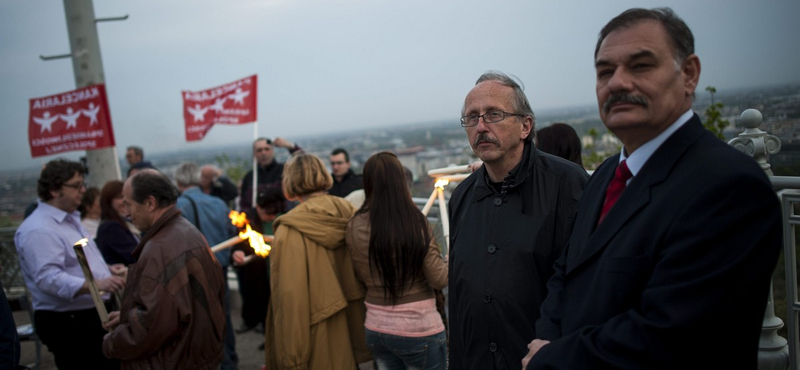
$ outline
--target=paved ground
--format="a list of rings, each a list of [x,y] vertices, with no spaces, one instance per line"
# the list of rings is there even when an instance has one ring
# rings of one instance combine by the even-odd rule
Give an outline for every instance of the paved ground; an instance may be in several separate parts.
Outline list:
[[[263,334],[256,333],[252,331],[236,335],[236,346],[239,357],[239,364],[238,368],[242,370],[260,370],[264,362],[264,352],[259,350],[258,347],[263,341]],[[231,282],[232,294],[231,293],[232,315],[233,327],[236,328],[240,326],[242,321],[239,314],[241,309],[241,301],[235,279],[235,274],[234,278]],[[36,347],[34,342],[21,342],[21,364],[31,366],[35,363],[36,357]],[[42,345],[40,370],[56,370],[55,364],[52,356],[45,346]],[[17,325],[21,325],[31,322],[26,312],[15,312],[15,321]],[[361,370],[373,369],[371,363],[360,366]]]

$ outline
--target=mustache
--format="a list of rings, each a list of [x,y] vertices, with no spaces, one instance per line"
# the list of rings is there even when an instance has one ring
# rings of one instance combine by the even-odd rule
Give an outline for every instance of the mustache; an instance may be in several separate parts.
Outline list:
[[[625,93],[616,93],[611,95],[607,101],[603,105],[603,109],[606,114],[608,113],[612,105],[619,103],[628,103],[640,105],[646,108],[649,105],[646,98]]]
[[[490,137],[485,133],[481,133],[476,136],[476,137],[474,141],[473,146],[476,146],[483,142],[494,143],[492,144],[499,145],[499,143],[497,140]]]

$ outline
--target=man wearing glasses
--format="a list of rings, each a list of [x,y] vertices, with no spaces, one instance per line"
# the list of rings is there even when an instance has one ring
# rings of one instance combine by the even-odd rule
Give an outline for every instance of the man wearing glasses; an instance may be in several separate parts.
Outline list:
[[[54,356],[56,366],[61,369],[74,368],[100,369],[119,368],[119,361],[106,359],[102,352],[102,341],[105,333],[91,297],[80,265],[72,246],[81,239],[85,238],[89,241],[84,251],[98,288],[105,293],[102,297],[107,300],[110,292],[115,292],[124,286],[124,279],[113,274],[121,274],[124,269],[121,265],[108,266],[87,230],[82,226],[77,209],[86,190],[83,176],[85,169],[80,163],[57,159],[47,163],[38,180],[38,194],[41,200],[34,212],[21,224],[15,235],[15,243],[26,285],[31,294],[34,311],[34,324],[38,335]]]
[[[573,163],[537,150],[531,143],[536,119],[520,85],[503,73],[491,71],[481,76],[465,99],[461,121],[473,151],[485,164],[457,186],[449,202],[450,230],[451,241],[449,281],[450,369],[495,369],[516,368],[527,351],[526,343],[536,336],[534,325],[547,292],[545,284],[553,273],[553,263],[565,245],[573,225],[576,206],[588,177],[582,168]]]
[[[278,136],[274,141],[264,137],[256,139],[253,143],[253,154],[254,158],[257,163],[257,194],[264,192],[270,188],[280,188],[283,169],[283,163],[278,163],[275,159],[275,147],[281,147],[287,149],[291,155],[302,150],[298,145]],[[253,201],[253,178],[254,174],[252,170],[244,176],[241,186],[239,205],[239,209],[243,212],[254,208]]]
[[[340,197],[345,197],[354,191],[359,189],[363,189],[363,177],[354,173],[351,168],[350,158],[348,152],[342,148],[336,148],[331,152],[330,159],[331,172],[333,179],[333,184],[328,194]]]

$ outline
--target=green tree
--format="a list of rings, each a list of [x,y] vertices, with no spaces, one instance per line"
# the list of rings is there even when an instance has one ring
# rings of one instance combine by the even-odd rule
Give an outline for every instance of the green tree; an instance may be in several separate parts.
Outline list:
[[[723,134],[723,130],[731,123],[727,120],[722,118],[722,110],[724,106],[722,102],[715,102],[714,95],[716,92],[716,88],[712,86],[708,86],[705,90],[711,94],[711,104],[704,112],[705,119],[703,123],[704,127],[716,136],[722,140],[726,140]]]
[[[233,162],[225,152],[220,155],[216,155],[215,159],[218,165],[232,182],[238,183],[251,168],[252,170],[252,164],[246,160],[238,157]]]

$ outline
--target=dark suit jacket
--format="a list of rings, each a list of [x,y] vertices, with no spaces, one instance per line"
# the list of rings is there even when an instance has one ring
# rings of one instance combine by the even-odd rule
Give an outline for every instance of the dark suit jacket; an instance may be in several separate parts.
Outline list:
[[[705,130],[696,115],[658,148],[630,183],[601,225],[595,229],[606,189],[618,163],[618,155],[607,160],[593,175],[585,189],[568,247],[556,263],[556,273],[548,283],[548,294],[536,325],[538,337],[552,341],[533,357],[527,369],[661,369],[718,368],[755,369],[759,335],[772,273],[781,247],[781,220],[779,204],[768,179],[755,161],[725,144]]]

